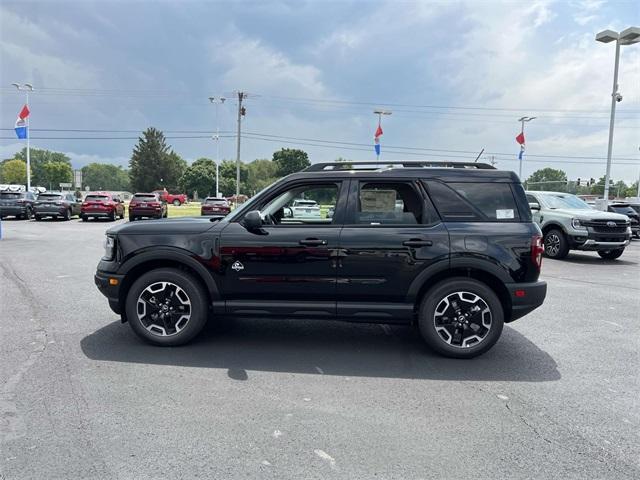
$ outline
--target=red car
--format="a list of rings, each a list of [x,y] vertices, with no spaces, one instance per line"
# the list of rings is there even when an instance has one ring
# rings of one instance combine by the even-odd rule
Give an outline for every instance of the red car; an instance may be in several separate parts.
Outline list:
[[[226,215],[230,213],[231,209],[228,201],[224,198],[210,197],[206,197],[202,203],[201,208],[201,216],[212,215]]]
[[[187,202],[187,196],[184,194],[172,194],[165,190],[158,190],[151,192],[159,195],[160,199],[167,203],[171,203],[176,206],[179,206]]]
[[[168,211],[166,202],[165,202],[155,193],[136,193],[132,198],[129,205],[129,221],[135,221],[135,220],[143,217],[150,218],[167,218]]]
[[[125,215],[123,202],[118,196],[103,192],[92,192],[87,194],[81,205],[81,209],[80,216],[83,221],[87,221],[91,218],[106,218],[113,221],[117,218],[124,219]]]

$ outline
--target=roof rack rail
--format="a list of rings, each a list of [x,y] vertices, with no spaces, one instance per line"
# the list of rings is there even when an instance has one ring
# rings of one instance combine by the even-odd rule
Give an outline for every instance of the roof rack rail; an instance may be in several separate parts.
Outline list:
[[[420,161],[385,161],[378,163],[374,161],[368,162],[359,161],[357,162],[324,162],[312,164],[303,171],[311,172],[337,170],[384,170],[397,167],[408,168],[456,168],[479,169],[496,169],[493,166],[485,163],[467,162]]]

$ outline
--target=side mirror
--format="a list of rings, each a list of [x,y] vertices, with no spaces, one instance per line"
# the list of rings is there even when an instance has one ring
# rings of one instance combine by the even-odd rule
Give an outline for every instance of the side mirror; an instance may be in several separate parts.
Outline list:
[[[262,218],[258,210],[252,210],[245,215],[243,220],[243,224],[246,229],[250,231],[255,231],[261,229],[262,225]]]
[[[530,210],[535,211],[539,211],[540,209],[540,204],[536,202],[533,202],[529,203]]]

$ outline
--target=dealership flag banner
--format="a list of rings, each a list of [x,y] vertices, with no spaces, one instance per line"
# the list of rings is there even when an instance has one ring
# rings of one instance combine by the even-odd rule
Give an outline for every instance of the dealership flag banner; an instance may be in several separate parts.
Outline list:
[[[30,111],[27,105],[24,105],[17,118],[15,125],[15,130],[16,134],[19,139],[27,139],[27,130],[28,128],[27,123],[27,119],[29,116]]]
[[[521,146],[519,156],[518,155],[519,160],[522,160],[524,151],[525,149],[525,137],[523,132],[520,133],[520,134],[516,136],[516,140],[520,145]]]
[[[374,147],[376,154],[377,157],[379,158],[381,151],[380,141],[380,137],[383,135],[383,131],[381,127],[380,123],[379,123],[375,133],[374,136]]]

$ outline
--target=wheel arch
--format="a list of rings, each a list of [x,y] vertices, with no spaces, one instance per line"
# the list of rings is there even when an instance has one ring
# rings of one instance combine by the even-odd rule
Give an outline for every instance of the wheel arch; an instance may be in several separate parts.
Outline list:
[[[124,275],[119,291],[119,304],[124,310],[124,303],[129,289],[135,280],[148,271],[160,268],[173,268],[184,271],[190,274],[201,283],[205,290],[209,304],[220,298],[219,290],[212,276],[207,268],[187,254],[171,249],[154,249],[153,252],[148,252],[142,253],[124,263],[118,273]]]
[[[564,227],[561,223],[554,221],[552,221],[547,223],[541,228],[543,236],[547,234],[550,230],[555,229],[559,229],[566,237],[567,233]]]

